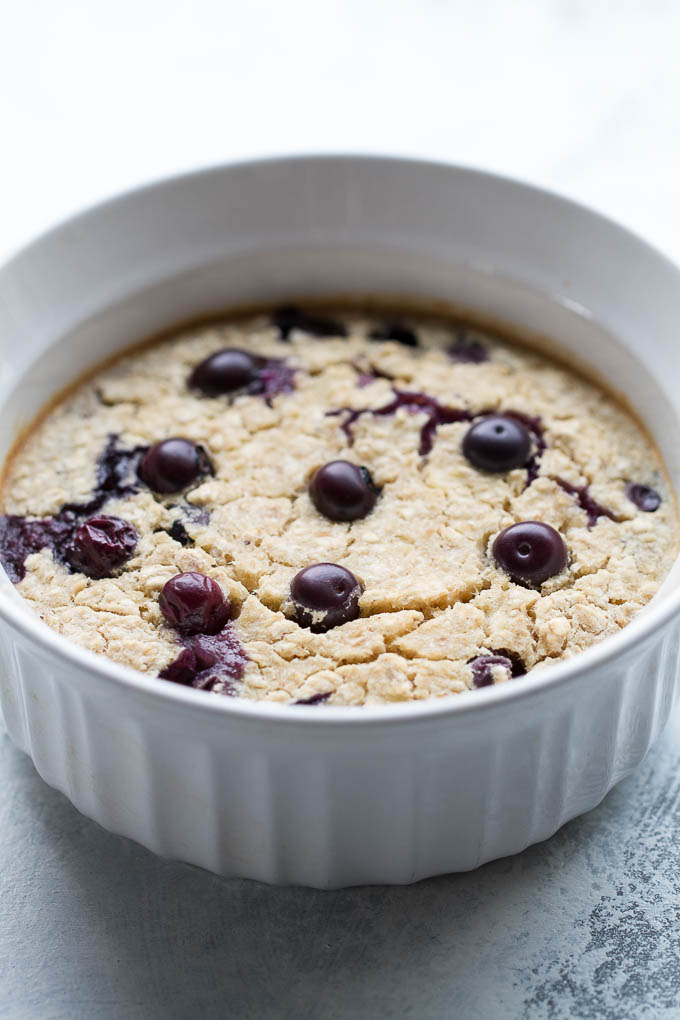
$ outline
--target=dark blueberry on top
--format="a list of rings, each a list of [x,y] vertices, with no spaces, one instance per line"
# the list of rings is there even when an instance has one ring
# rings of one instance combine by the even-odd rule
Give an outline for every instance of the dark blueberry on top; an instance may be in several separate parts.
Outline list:
[[[513,678],[524,675],[526,671],[525,665],[516,653],[505,649],[492,650],[488,653],[468,660],[473,676],[474,686],[478,688],[494,684],[493,667],[501,667]]]
[[[230,612],[230,604],[217,583],[212,579],[198,572],[179,573],[166,582],[159,595],[159,606],[166,623],[184,634],[215,634],[223,628],[229,620]]]
[[[216,396],[236,391],[245,387],[257,378],[261,361],[245,351],[237,348],[226,348],[216,352],[197,365],[189,378],[189,386],[196,388],[208,396]]]
[[[296,306],[285,306],[277,310],[273,316],[273,322],[280,332],[280,338],[285,341],[289,340],[291,332],[298,330],[319,338],[326,337],[343,337],[347,335],[346,327],[342,323],[323,314],[306,312]]]
[[[387,324],[383,327],[374,329],[369,335],[372,341],[393,341],[409,347],[415,347],[419,346],[418,337],[414,330],[400,323]]]
[[[110,576],[133,555],[138,541],[138,534],[133,526],[120,518],[112,516],[97,516],[83,522],[77,529],[64,551],[65,558],[72,569],[83,573],[92,578],[97,579]]]
[[[338,564],[328,563],[318,563],[300,570],[292,580],[290,591],[292,600],[295,606],[295,619],[302,627],[309,627],[314,633],[321,633],[359,617],[359,599],[362,593],[362,586],[353,573]]]
[[[568,558],[566,545],[558,532],[550,525],[535,521],[526,521],[509,526],[496,537],[492,549],[494,558],[499,568],[506,572],[512,580],[532,584],[540,584],[549,578],[558,574],[566,567]]]
[[[174,520],[171,526],[167,533],[173,540],[185,547],[192,544],[192,540],[187,531],[183,523],[178,520]]]
[[[511,661],[504,656],[495,654],[488,654],[475,657],[470,663],[473,679],[474,687],[479,688],[492,685],[495,683],[493,672],[494,667],[502,667],[507,673],[510,678],[513,674],[513,669]]]
[[[350,521],[367,516],[374,507],[379,493],[367,468],[353,464],[345,460],[335,460],[324,465],[315,472],[310,481],[309,491],[312,502],[319,512],[333,521]]]
[[[626,489],[626,493],[628,497],[639,510],[646,512],[653,512],[657,510],[661,504],[662,500],[658,492],[652,488],[641,484],[633,483],[629,483]]]
[[[179,492],[194,483],[202,476],[213,472],[212,464],[204,448],[187,439],[174,437],[160,442],[149,448],[138,468],[139,477],[154,491],[164,493]]]
[[[489,354],[487,348],[478,341],[473,339],[468,339],[465,333],[461,331],[455,343],[449,346],[446,351],[451,360],[458,363],[480,364],[486,362],[489,358]]]
[[[178,657],[159,673],[159,677],[183,685],[206,691],[218,691],[224,695],[235,695],[236,691],[233,681],[242,677],[248,657],[237,635],[232,627],[226,626],[215,634],[180,634],[179,639],[184,646]]]
[[[462,447],[463,454],[474,467],[490,472],[504,472],[525,466],[529,458],[531,450],[531,434],[523,424],[509,415],[491,414],[474,423],[464,436]]]

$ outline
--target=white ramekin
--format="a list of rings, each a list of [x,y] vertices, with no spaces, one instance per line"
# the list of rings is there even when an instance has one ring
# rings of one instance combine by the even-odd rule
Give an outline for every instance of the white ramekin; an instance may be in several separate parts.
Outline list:
[[[68,643],[31,614],[4,576],[0,584],[2,707],[12,740],[31,755],[40,774],[100,824],[161,853],[231,876],[326,887],[368,883],[408,883],[433,874],[468,869],[548,837],[567,820],[591,808],[640,761],[666,721],[675,695],[680,632],[678,565],[651,606],[620,634],[542,673],[469,694],[408,705],[334,709],[276,706],[218,697],[138,675]],[[48,397],[88,367],[131,341],[197,314],[238,304],[324,293],[402,295],[446,300],[550,338],[629,397],[661,447],[677,491],[680,475],[680,272],[644,243],[590,211],[536,189],[466,169],[398,159],[349,156],[292,158],[219,167],[152,185],[95,208],[62,225],[23,250],[0,273],[0,454]]]

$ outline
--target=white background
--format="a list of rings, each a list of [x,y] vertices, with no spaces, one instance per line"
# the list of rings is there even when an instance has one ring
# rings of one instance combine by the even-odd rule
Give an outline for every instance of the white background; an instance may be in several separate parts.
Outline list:
[[[680,3],[676,0],[519,0],[347,0],[239,0],[115,0],[0,0],[0,196],[0,256],[74,210],[131,185],[193,166],[252,155],[299,151],[366,150],[428,156],[481,166],[554,188],[613,215],[680,260]]]

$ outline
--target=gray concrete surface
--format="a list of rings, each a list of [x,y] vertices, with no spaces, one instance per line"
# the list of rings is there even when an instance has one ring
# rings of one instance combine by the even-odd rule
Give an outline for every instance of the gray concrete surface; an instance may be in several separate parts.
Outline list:
[[[571,823],[549,841],[473,873],[430,880],[408,888],[374,887],[334,892],[272,888],[245,881],[222,881],[197,869],[160,860],[133,843],[112,836],[78,814],[62,796],[46,786],[4,734],[0,738],[0,1017],[15,1020],[152,1020],[156,1018],[216,1020],[387,1018],[486,1020],[505,1017],[604,1020],[680,1017],[680,712],[638,772],[614,791],[596,811]]]

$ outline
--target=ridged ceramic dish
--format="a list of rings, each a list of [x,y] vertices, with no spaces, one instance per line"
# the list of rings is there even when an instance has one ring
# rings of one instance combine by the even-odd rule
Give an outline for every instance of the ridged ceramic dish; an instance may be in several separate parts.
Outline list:
[[[4,576],[0,580],[0,651],[3,660],[2,707],[12,739],[31,755],[41,775],[99,823],[156,851],[226,875],[326,887],[368,883],[405,883],[438,873],[469,869],[548,837],[566,820],[595,806],[611,787],[637,765],[667,720],[676,690],[680,633],[680,570],[677,565],[650,607],[620,634],[544,672],[468,694],[396,706],[314,709],[238,701],[143,677],[68,643],[33,616]],[[308,157],[227,166],[156,184],[102,205],[59,227],[16,256],[0,273],[0,454],[51,395],[92,365],[139,337],[219,308],[317,294],[374,294],[445,300],[533,334],[543,334],[626,395],[658,441],[677,492],[680,475],[680,272],[637,238],[583,208],[535,189],[469,170],[397,159],[358,157]]]

